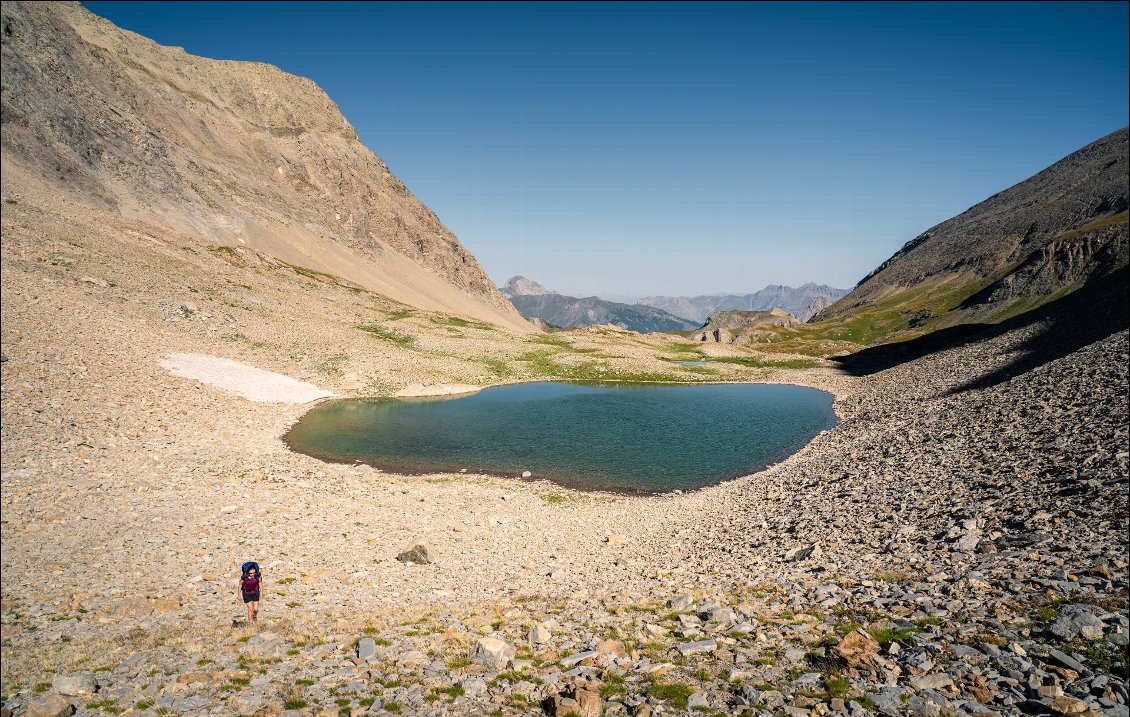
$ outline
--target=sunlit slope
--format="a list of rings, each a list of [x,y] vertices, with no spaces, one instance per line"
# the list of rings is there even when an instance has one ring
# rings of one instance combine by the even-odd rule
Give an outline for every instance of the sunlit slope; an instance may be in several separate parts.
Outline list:
[[[924,334],[944,327],[970,323],[996,323],[1072,293],[1091,280],[1106,276],[1127,264],[1128,134],[1124,128],[1079,150],[1027,180],[997,194],[916,237],[859,283],[850,293],[820,313],[802,330],[803,337],[820,342],[878,343]]]
[[[3,174],[5,194],[35,198],[37,181],[47,183],[76,201],[220,245],[251,248],[282,260],[339,277],[393,299],[428,310],[464,315],[520,331],[534,330],[499,293],[476,260],[428,207],[421,203],[361,141],[331,99],[314,82],[261,63],[222,61],[197,57],[121,29],[72,3],[3,3]]]

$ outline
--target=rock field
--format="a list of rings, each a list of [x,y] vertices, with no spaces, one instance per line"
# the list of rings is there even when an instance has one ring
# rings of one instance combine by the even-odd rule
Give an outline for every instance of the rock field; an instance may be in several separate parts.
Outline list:
[[[981,380],[1017,360],[1048,326],[1034,324],[859,378],[822,364],[792,371],[737,366],[671,367],[679,340],[596,329],[533,337],[395,305],[333,281],[111,215],[7,193],[3,217],[2,690],[6,715],[511,715],[536,714],[900,715],[1127,714],[1127,375],[1128,333],[1123,331],[1004,381]],[[390,395],[413,384],[489,384],[597,370],[707,380],[779,380],[831,390],[841,422],[791,458],[763,472],[692,493],[642,497],[575,492],[543,480],[452,474],[395,477],[365,465],[329,464],[288,451],[279,438],[307,406],[253,402],[167,372],[159,362],[175,351],[223,357],[313,383],[338,395]],[[236,594],[237,566],[251,558],[264,565],[266,585],[259,624],[247,626]]]

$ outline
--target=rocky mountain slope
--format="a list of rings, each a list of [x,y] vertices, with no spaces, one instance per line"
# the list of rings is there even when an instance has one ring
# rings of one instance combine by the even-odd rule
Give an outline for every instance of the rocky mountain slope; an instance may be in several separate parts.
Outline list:
[[[1029,179],[1003,191],[914,238],[861,281],[849,294],[817,315],[815,321],[864,319],[866,341],[881,341],[971,322],[998,322],[1073,292],[1088,282],[1106,276],[1127,264],[1128,133],[1125,127],[1077,151]]]
[[[38,193],[41,182],[63,189],[73,199],[230,247],[249,247],[288,263],[334,276],[421,308],[462,314],[519,330],[529,329],[454,235],[365,147],[331,100],[315,83],[265,64],[214,60],[192,56],[118,28],[74,3],[4,3],[2,22],[3,190],[9,195]]]
[[[729,310],[766,311],[776,308],[782,309],[805,322],[823,307],[845,295],[848,291],[814,283],[807,283],[797,288],[778,285],[772,285],[751,294],[739,295],[707,295],[691,297],[671,296],[658,296],[644,297],[639,300],[640,304],[657,307],[675,315],[703,323],[713,312]]]
[[[694,323],[653,307],[608,301],[595,296],[582,298],[567,296],[549,290],[539,284],[521,276],[514,276],[499,290],[509,298],[522,316],[532,320],[537,319],[557,327],[584,327],[594,325],[609,325],[640,333],[677,331],[696,328]]]

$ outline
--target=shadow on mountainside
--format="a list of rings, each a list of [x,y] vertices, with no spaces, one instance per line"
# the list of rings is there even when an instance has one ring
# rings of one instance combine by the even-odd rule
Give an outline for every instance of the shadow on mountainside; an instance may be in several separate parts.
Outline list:
[[[941,351],[991,339],[1013,330],[1042,323],[1037,334],[1017,346],[1018,357],[1006,365],[951,389],[950,394],[994,386],[1130,327],[1130,272],[1125,266],[1108,275],[1092,281],[1067,296],[998,324],[971,324],[951,327],[908,341],[871,347],[850,355],[833,359],[849,374],[859,376],[869,375]]]

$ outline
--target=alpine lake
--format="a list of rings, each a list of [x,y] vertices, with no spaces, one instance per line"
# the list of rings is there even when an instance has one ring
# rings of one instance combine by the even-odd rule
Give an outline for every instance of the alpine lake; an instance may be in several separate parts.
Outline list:
[[[755,472],[790,456],[836,422],[831,394],[811,388],[772,384],[723,384],[693,385],[538,382],[491,387],[474,394],[451,397],[328,401],[314,407],[283,437],[290,449],[328,461],[365,463],[387,471],[404,474],[467,473],[516,477],[529,470],[533,479],[547,479],[575,489],[647,494],[692,490]]]

